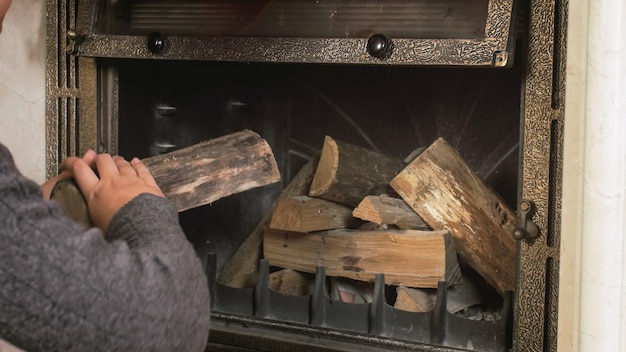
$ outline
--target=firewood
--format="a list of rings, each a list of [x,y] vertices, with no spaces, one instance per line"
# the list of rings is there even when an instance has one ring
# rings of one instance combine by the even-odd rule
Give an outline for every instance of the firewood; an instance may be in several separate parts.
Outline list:
[[[165,154],[142,159],[166,197],[174,202],[179,212],[211,203],[225,197],[251,189],[280,181],[280,174],[271,149],[265,140],[252,131],[243,130]],[[86,203],[74,179],[64,179],[56,183],[49,198],[58,202],[69,217],[75,221],[87,227],[92,226]],[[246,157],[239,156],[240,153]]]
[[[516,244],[512,234],[515,227],[516,215],[505,203],[499,195],[489,188],[477,174],[468,166],[457,152],[443,139],[439,138],[417,157],[396,177],[391,181],[391,185],[400,195],[434,230],[449,230],[455,241],[459,255],[481,275],[484,279],[501,293],[507,290],[513,290],[515,285],[515,272]]]
[[[348,303],[360,304],[363,303],[372,303],[373,297],[374,285],[373,283],[360,281],[339,277],[330,277],[328,284],[331,298],[337,301]]]
[[[389,194],[395,192],[389,187],[389,183],[394,176],[405,167],[406,163],[401,160],[361,147],[338,141],[326,135],[323,145],[320,160],[311,185],[309,196],[321,198],[345,204],[354,208],[366,195]]]
[[[285,295],[304,296],[312,294],[314,287],[314,278],[294,270],[287,269],[283,269],[269,274],[269,279],[268,286],[272,289]]]
[[[421,146],[412,151],[404,160],[405,163],[409,163],[412,161],[423,152],[426,148],[427,147]]]
[[[352,212],[354,217],[381,225],[381,224],[394,225],[401,229],[429,229],[429,227],[419,215],[400,198],[391,197],[384,195],[379,196],[366,196]]]
[[[271,149],[267,142],[256,133],[248,130],[238,132],[216,138],[165,154],[147,158],[143,160],[166,197],[175,203],[180,212],[192,208],[211,203],[227,196],[265,185],[280,181],[280,174]]]
[[[225,263],[220,273],[218,281],[225,285],[236,288],[254,287],[256,283],[258,275],[258,263],[262,256],[262,239],[264,230],[271,218],[272,211],[268,211],[253,230],[233,254]],[[293,196],[306,195],[309,191],[310,186],[319,158],[319,156],[312,159],[305,165],[301,169],[298,173],[281,193],[277,199]]]
[[[460,283],[461,274],[454,245],[448,231],[391,230],[379,231],[336,230],[305,234],[271,229],[267,228],[264,235],[264,256],[273,266],[307,272],[315,272],[317,266],[324,266],[328,276],[335,276],[370,282],[374,280],[377,273],[385,274],[385,283],[413,287],[436,287],[439,281],[445,280],[450,284]]]
[[[397,295],[394,307],[401,310],[416,312],[425,312],[432,311],[435,307],[437,299],[437,289],[418,289],[399,286],[396,290]],[[482,303],[482,298],[478,290],[471,280],[464,278],[462,283],[448,288],[447,295],[447,310],[451,313],[456,313],[471,306]]]
[[[269,226],[274,229],[297,232],[309,232],[342,228],[352,228],[359,225],[360,221],[352,216],[352,208],[346,206],[338,203],[318,198],[314,198],[306,196],[296,196],[279,199],[275,207]]]

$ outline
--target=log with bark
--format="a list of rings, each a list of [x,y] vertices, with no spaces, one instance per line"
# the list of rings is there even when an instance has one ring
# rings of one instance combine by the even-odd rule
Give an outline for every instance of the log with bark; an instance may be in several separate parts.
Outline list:
[[[263,247],[265,259],[273,266],[313,273],[317,266],[324,266],[328,276],[336,276],[370,282],[374,280],[377,273],[383,273],[387,284],[414,287],[436,287],[439,281],[446,281],[450,285],[460,283],[461,274],[453,242],[448,231],[391,230],[381,231],[337,230],[305,234],[271,229],[267,228],[264,235]]]
[[[370,195],[387,194],[394,193],[388,184],[406,165],[405,161],[361,147],[335,140],[326,135],[323,145],[319,163],[312,182],[309,196],[321,198],[345,204],[354,208],[358,205],[365,196]]]
[[[280,174],[272,151],[268,143],[256,133],[249,130],[244,130],[164,154],[142,159],[166,197],[174,203],[179,211],[185,210],[205,205],[234,194],[280,181]],[[63,179],[57,183],[51,193],[50,198],[58,202],[68,216],[75,221],[88,227],[92,226],[86,203],[73,179]]]
[[[507,290],[513,290],[515,285],[515,273],[516,243],[512,235],[517,217],[497,193],[490,189],[476,173],[468,166],[457,152],[443,139],[439,138],[417,157],[399,174],[391,181],[391,185],[400,195],[433,229],[450,231],[460,256],[480,274],[484,279],[501,293]]]
[[[214,202],[219,199],[254,188],[280,181],[280,174],[272,151],[268,143],[256,133],[248,130],[238,132],[226,135],[168,153],[143,159],[144,164],[148,167],[154,178],[166,197],[175,203],[179,211],[185,210]]]

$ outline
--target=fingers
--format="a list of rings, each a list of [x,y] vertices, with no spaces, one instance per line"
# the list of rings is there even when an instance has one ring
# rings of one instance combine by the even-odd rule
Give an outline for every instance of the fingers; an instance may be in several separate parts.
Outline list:
[[[94,159],[96,155],[97,155],[95,151],[91,149],[89,149],[83,156],[81,159],[87,164],[90,165],[92,165]]]
[[[43,195],[43,199],[47,200],[50,199],[51,193],[53,189],[57,182],[65,178],[67,178],[71,176],[71,175],[68,171],[64,171],[58,175],[51,178],[42,184],[40,186]]]
[[[63,160],[59,166],[60,171],[62,172],[71,171],[73,163],[80,159],[78,157],[72,156]]]
[[[137,176],[145,182],[149,184],[158,188],[158,186],[151,173],[145,164],[139,159],[135,157],[131,161],[131,165],[134,169],[137,174]]]
[[[109,154],[103,153],[104,154],[99,154],[94,157],[93,163],[95,164],[95,169],[101,179],[108,176],[115,176],[120,174],[118,167],[113,157]]]
[[[147,177],[152,178],[152,177],[148,169],[143,162],[139,159],[135,157],[131,160],[131,164],[134,169],[139,177],[140,178],[144,179]]]
[[[114,156],[113,159],[118,170],[120,175],[129,175],[133,176],[137,175],[136,171],[135,170],[128,161],[126,161],[123,157],[119,156]]]
[[[93,169],[83,160],[79,159],[72,163],[72,173],[75,180],[82,194],[87,198],[99,181],[99,177],[95,173]]]
[[[72,170],[72,164],[77,160],[81,159],[87,164],[91,166],[96,155],[95,151],[90,149],[84,154],[82,158],[79,158],[75,156],[71,156],[67,158],[62,161],[59,167],[60,171],[64,172],[68,172]]]

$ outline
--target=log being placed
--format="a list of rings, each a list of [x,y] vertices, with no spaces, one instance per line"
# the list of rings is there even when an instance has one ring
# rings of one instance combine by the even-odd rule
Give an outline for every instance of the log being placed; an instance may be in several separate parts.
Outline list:
[[[354,217],[381,225],[383,224],[394,225],[401,229],[417,229],[426,230],[430,228],[419,215],[403,200],[399,198],[383,195],[379,196],[366,196],[353,211],[352,214]]]
[[[352,208],[346,206],[338,203],[318,198],[314,198],[306,196],[295,196],[283,198],[277,201],[269,226],[274,229],[296,232],[308,232],[344,228],[353,228],[359,225],[361,221],[352,216]]]
[[[461,274],[453,242],[448,231],[389,230],[379,231],[338,230],[307,234],[283,231],[267,228],[264,235],[263,247],[265,259],[273,266],[314,273],[317,266],[324,266],[328,276],[344,277],[362,281],[374,281],[376,273],[384,273],[386,284],[432,288],[437,287],[438,282],[445,280],[450,286],[461,282]]]
[[[476,173],[468,166],[457,152],[443,139],[439,138],[417,157],[400,173],[391,181],[391,185],[400,195],[433,229],[450,231],[459,253],[484,279],[501,293],[507,290],[513,290],[515,286],[516,250],[516,243],[512,235],[517,217],[497,193],[490,189]]]
[[[219,199],[254,188],[280,181],[280,174],[272,151],[268,143],[256,133],[249,130],[245,130],[216,138],[168,153],[143,159],[144,163],[148,168],[166,197],[175,203],[180,212],[192,208],[211,203]]]
[[[319,162],[310,189],[309,196],[321,198],[356,207],[365,196],[383,194],[393,192],[388,183],[407,165],[404,161],[361,147],[338,141],[326,135]]]
[[[168,153],[143,159],[143,161],[166,197],[175,203],[178,212],[205,205],[234,194],[280,181],[280,174],[272,151],[267,142],[256,133],[249,130],[243,130]],[[58,182],[53,189],[50,197],[59,203],[70,218],[88,227],[92,226],[85,200],[72,179],[65,179]]]

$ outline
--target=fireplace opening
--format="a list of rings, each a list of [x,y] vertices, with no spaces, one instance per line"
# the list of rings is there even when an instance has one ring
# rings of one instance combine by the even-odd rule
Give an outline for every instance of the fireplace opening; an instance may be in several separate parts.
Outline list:
[[[283,182],[247,191],[180,214],[182,224],[204,265],[214,293],[211,336],[207,350],[310,351],[395,351],[509,350],[556,351],[559,263],[563,128],[563,110],[567,21],[567,2],[495,0],[333,1],[113,0],[47,0],[46,159],[48,176],[55,175],[64,156],[78,155],[91,148],[130,156],[150,156],[248,127],[269,142],[275,154]],[[335,279],[324,270],[306,274],[312,287],[298,295],[276,294],[272,279],[280,270],[260,260],[258,251],[248,256],[253,265],[241,265],[236,286],[227,274],[276,199],[322,147],[326,136],[400,158],[442,136],[502,199],[501,203],[517,211],[508,215],[516,228],[514,308],[510,309],[510,295],[492,292],[489,285],[479,285],[494,306],[448,315],[443,304],[451,294],[447,289],[433,289],[438,305],[429,313],[413,315],[391,306],[398,293],[392,286],[370,283],[372,303],[347,304],[331,298]],[[465,324],[469,314],[489,313],[492,308],[506,319]],[[473,275],[462,262],[465,275]]]
[[[116,67],[118,87],[118,150],[121,155],[145,157],[173,150],[244,129],[256,131],[270,144],[282,174],[282,182],[237,194],[208,205],[180,213],[181,224],[207,269],[214,294],[214,321],[227,327],[211,334],[220,346],[224,343],[261,349],[268,328],[274,336],[277,330],[291,332],[284,340],[292,341],[294,335],[321,336],[338,346],[349,340],[356,351],[363,344],[389,350],[392,345],[408,348],[431,345],[472,350],[504,350],[511,347],[512,296],[498,294],[468,266],[461,263],[463,272],[480,286],[483,304],[453,315],[440,307],[429,313],[413,314],[388,309],[396,298],[396,290],[380,282],[371,284],[371,292],[380,298],[365,304],[347,304],[329,298],[329,278],[319,272],[310,276],[313,290],[302,296],[278,295],[268,287],[267,276],[277,269],[260,262],[257,281],[253,285],[233,288],[219,283],[219,275],[225,263],[270,210],[276,198],[305,164],[319,153],[326,136],[403,159],[417,148],[426,146],[443,136],[474,170],[513,209],[517,204],[521,81],[521,62],[508,69],[352,65],[128,60],[107,59],[105,65]],[[447,291],[444,284],[434,294],[445,301]],[[279,350],[277,342],[274,337],[267,350]],[[312,308],[330,312],[322,318]],[[405,326],[422,324],[410,333]],[[234,326],[246,331],[229,334]],[[492,319],[475,318],[492,313]],[[255,329],[254,337],[242,338]],[[305,342],[314,347],[319,340]]]
[[[269,186],[227,199],[195,211],[204,214],[194,221],[207,221],[205,226],[189,226],[188,232],[195,238],[211,237],[210,250],[227,257],[234,248],[222,250],[218,234],[223,232],[227,247],[236,246],[251,231],[271,205],[273,199],[307,161],[319,153],[326,135],[340,140],[404,159],[416,148],[427,146],[439,137],[444,137],[479,175],[514,209],[517,202],[521,71],[518,64],[507,70],[381,66],[200,62],[125,60],[116,62],[119,78],[119,126],[118,149],[122,155],[145,157],[191,145],[206,140],[244,129],[254,130],[270,143],[282,175],[282,184]],[[182,213],[183,220],[198,216]],[[171,145],[165,149],[157,145],[164,143]]]

